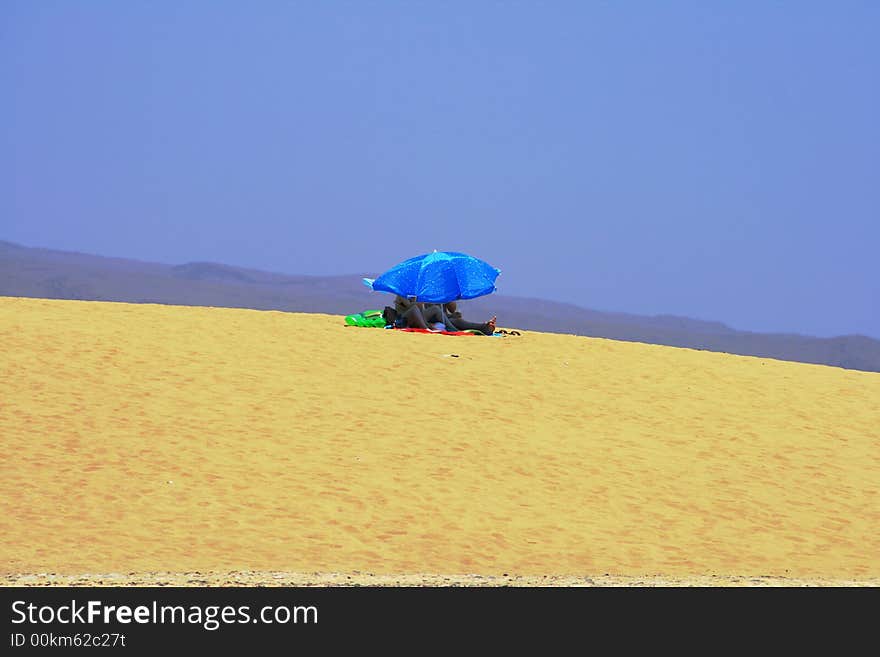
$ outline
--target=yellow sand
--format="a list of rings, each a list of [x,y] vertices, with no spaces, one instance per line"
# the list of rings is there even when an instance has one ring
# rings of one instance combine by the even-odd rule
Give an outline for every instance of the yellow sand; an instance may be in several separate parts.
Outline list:
[[[344,326],[341,316],[0,297],[0,571],[11,581],[27,573],[268,572],[328,573],[365,572],[373,576],[464,573],[524,578],[611,576],[824,578],[869,581],[880,576],[880,374],[659,346],[532,332],[501,338],[424,335]]]

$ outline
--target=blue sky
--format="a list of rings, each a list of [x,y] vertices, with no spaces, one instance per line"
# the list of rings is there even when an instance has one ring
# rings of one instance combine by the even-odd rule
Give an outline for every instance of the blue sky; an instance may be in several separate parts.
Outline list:
[[[859,333],[880,338],[880,2],[597,2],[393,2],[3,1],[0,16],[0,239],[36,246],[163,262],[212,261],[294,274],[378,273],[403,259],[435,249],[466,251],[499,267],[498,293],[568,301],[589,308],[645,314],[674,314],[724,322],[738,329],[826,336]]]

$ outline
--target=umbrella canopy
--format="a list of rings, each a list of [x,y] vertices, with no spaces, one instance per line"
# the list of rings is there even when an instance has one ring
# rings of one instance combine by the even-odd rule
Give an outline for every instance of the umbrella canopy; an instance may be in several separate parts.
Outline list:
[[[376,291],[385,291],[405,297],[415,297],[419,302],[434,303],[442,303],[462,299],[470,299],[489,294],[495,291],[495,280],[501,271],[478,258],[459,252],[435,252],[416,256],[396,265],[374,280],[364,279],[364,283]]]

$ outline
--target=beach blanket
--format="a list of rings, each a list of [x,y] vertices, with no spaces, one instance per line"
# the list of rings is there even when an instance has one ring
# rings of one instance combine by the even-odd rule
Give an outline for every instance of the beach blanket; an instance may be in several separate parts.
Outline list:
[[[409,332],[425,333],[445,335],[461,336],[466,335],[485,335],[481,332],[476,330],[458,331],[452,331],[433,329],[412,328],[406,327],[408,328],[394,328],[393,330]]]
[[[457,336],[480,335],[484,335],[481,331],[475,330],[453,331],[431,328],[420,328],[398,327],[387,325],[381,311],[377,310],[367,310],[360,313],[356,313],[344,317],[345,324],[349,326],[370,327],[376,327],[408,332],[425,333]],[[518,331],[507,331],[503,329],[498,329],[492,337],[502,337],[509,334],[520,335]]]
[[[483,335],[480,331],[471,330],[463,331],[450,331],[428,328],[424,329],[418,328],[395,327],[387,325],[381,311],[377,310],[368,310],[361,313],[357,313],[345,316],[344,320],[346,325],[350,326],[369,327],[378,327],[410,332],[429,333],[451,335]]]

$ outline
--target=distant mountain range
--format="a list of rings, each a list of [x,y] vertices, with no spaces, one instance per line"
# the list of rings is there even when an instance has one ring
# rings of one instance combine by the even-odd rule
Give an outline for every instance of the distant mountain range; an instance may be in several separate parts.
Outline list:
[[[208,262],[194,262],[176,266],[29,247],[0,240],[0,296],[6,296],[245,308],[345,315],[390,304],[392,296],[371,291],[362,284],[361,277],[375,277],[379,272],[333,276],[285,275]],[[721,323],[665,315],[649,316],[595,311],[564,303],[496,294],[462,303],[465,316],[477,322],[496,314],[501,327],[572,334],[835,366],[849,369],[880,372],[880,340],[858,335],[824,338],[790,334],[771,334],[737,331]]]

